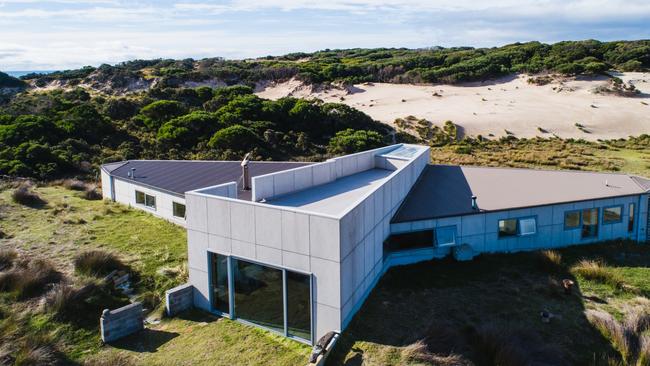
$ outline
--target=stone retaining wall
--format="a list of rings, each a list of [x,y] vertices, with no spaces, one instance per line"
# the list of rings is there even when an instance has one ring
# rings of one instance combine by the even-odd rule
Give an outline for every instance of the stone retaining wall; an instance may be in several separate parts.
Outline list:
[[[181,312],[189,309],[193,307],[193,287],[190,283],[181,285],[166,291],[166,311],[168,316],[173,316]]]
[[[144,323],[142,303],[138,302],[111,311],[107,309],[103,311],[100,321],[100,326],[101,338],[104,343],[108,343],[114,341],[131,334],[144,329]]]

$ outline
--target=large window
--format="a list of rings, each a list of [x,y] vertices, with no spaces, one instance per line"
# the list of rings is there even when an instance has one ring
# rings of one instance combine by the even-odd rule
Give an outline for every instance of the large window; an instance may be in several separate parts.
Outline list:
[[[145,195],[143,192],[135,190],[135,196],[136,204],[144,204],[145,202]]]
[[[590,238],[598,236],[598,212],[599,212],[598,208],[592,208],[590,209],[586,209],[582,210],[582,238]]]
[[[184,218],[185,218],[186,209],[185,205],[177,202],[173,202],[173,214],[175,217]]]
[[[533,216],[528,218],[510,219],[504,219],[498,221],[498,234],[499,238],[504,238],[508,237],[532,235],[536,234],[536,220]]]
[[[622,216],[623,206],[615,206],[611,207],[607,207],[603,209],[603,224],[618,223],[622,221]]]
[[[635,214],[635,204],[630,202],[629,207],[628,226],[628,232],[633,232],[634,228]]]
[[[519,219],[519,235],[525,236],[526,235],[534,235],[536,232],[536,222],[535,218],[525,218],[523,219]]]
[[[435,228],[436,242],[436,246],[445,246],[454,245],[456,241],[456,226],[449,226],[445,227]]]
[[[229,304],[230,302],[229,296],[228,273],[228,257],[223,255],[212,253],[211,256],[211,272],[212,294],[211,300],[213,309],[223,313],[230,314]]]
[[[499,220],[498,225],[498,236],[501,237],[507,237],[516,236],[517,234],[517,220],[515,219],[507,219],[503,220]]]
[[[580,211],[572,211],[568,212],[565,212],[564,223],[565,230],[566,229],[576,229],[580,227]]]
[[[136,204],[142,204],[146,206],[147,207],[155,209],[156,207],[156,200],[155,196],[149,195],[137,190],[135,192],[135,196]]]
[[[429,247],[433,247],[433,230],[424,230],[422,231],[418,231],[405,233],[393,234],[384,242],[384,253]]]
[[[225,256],[218,254],[210,254],[211,260],[211,301],[213,309],[237,319],[243,320],[281,333],[287,336],[312,341],[312,292],[310,275],[272,267],[240,259]]]

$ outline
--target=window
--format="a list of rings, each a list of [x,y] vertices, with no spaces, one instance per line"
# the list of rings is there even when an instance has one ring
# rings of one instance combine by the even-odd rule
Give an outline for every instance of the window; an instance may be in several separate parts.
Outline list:
[[[504,220],[499,220],[498,225],[498,235],[500,238],[505,237],[517,236],[517,219],[506,219]]]
[[[590,209],[586,209],[582,210],[582,238],[589,238],[598,236],[598,208],[592,208]]]
[[[635,212],[635,204],[630,202],[629,207],[628,226],[628,232],[632,232],[634,230]]]
[[[228,257],[223,255],[212,253],[211,256],[211,273],[212,295],[211,300],[213,309],[226,314],[230,314],[229,303],[228,267]]]
[[[534,235],[536,232],[536,219],[534,218],[526,218],[524,219],[519,219],[519,235],[523,236],[528,235]]]
[[[176,217],[185,218],[185,216],[186,208],[184,204],[173,202],[173,215]]]
[[[423,230],[425,231],[420,231],[396,234],[392,234],[384,243],[384,253],[429,247],[433,247],[433,230]]]
[[[287,311],[287,332],[289,336],[293,336],[308,340],[311,340],[311,308],[310,295],[311,281],[310,276],[290,271],[286,271]]]
[[[565,230],[566,229],[575,229],[580,227],[580,212],[578,211],[571,211],[569,212],[565,212],[564,223]]]
[[[155,196],[153,196],[145,194],[145,206],[151,208],[156,208],[156,200]]]
[[[144,204],[145,202],[145,194],[142,192],[136,190],[135,192],[135,196],[136,204]]]
[[[280,332],[284,331],[283,274],[281,270],[238,259],[233,259],[235,317]]]
[[[444,227],[436,228],[435,232],[436,238],[436,242],[437,246],[446,246],[455,244],[456,226],[448,226]]]
[[[622,212],[623,206],[615,206],[611,207],[607,207],[603,209],[603,224],[618,223],[622,221]]]

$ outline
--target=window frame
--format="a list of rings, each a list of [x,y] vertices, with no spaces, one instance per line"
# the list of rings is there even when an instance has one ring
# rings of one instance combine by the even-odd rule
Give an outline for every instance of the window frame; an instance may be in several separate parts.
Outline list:
[[[600,230],[599,229],[601,224],[600,219],[601,212],[600,207],[592,207],[590,208],[585,208],[580,210],[581,212],[581,224],[580,231],[581,229],[580,237],[581,235],[581,240],[585,240],[598,239],[600,234]],[[596,212],[595,217],[597,221],[595,226],[596,230],[595,235],[587,236],[584,235],[584,211],[588,211],[586,210],[596,210]]]
[[[145,201],[144,206],[150,209],[155,210],[157,209],[157,201],[156,196],[147,194],[145,192]],[[148,201],[151,197],[153,200],[153,205],[149,205]]]
[[[628,213],[627,232],[629,233],[633,233],[636,225],[635,226],[636,220],[636,204],[632,202],[628,204]]]
[[[139,205],[144,205],[146,201],[146,195],[143,191],[135,190],[135,203]],[[142,195],[142,200],[140,201],[138,197],[140,195]]]
[[[498,219],[497,222],[497,233],[498,239],[502,239],[515,238],[519,236],[518,229],[519,224],[518,222],[518,218],[506,218],[502,219]],[[501,221],[508,221],[510,220],[514,220],[515,222],[515,231],[514,235],[501,235],[500,224]]]
[[[186,205],[182,203],[174,201],[172,201],[172,213],[173,217],[181,219],[186,219]],[[179,206],[183,206],[183,216],[180,216],[176,215],[176,209],[177,205]]]
[[[624,205],[620,204],[618,205],[614,205],[602,207],[602,214],[601,212],[602,218],[602,224],[604,225],[608,225],[620,223],[623,221],[624,211]],[[605,211],[611,208],[619,208],[620,210],[619,219],[615,221],[606,221],[605,218]]]
[[[538,232],[537,227],[537,216],[527,216],[529,217],[525,217],[517,218],[517,236],[520,237],[527,237],[537,235]],[[521,221],[524,220],[531,220],[531,218],[534,222],[534,232],[530,233],[522,233],[521,230]]]
[[[567,211],[564,211],[564,220],[563,224],[564,226],[564,230],[574,230],[581,229],[582,227],[582,210],[571,210]],[[569,226],[566,225],[567,220],[566,219],[567,215],[573,213],[577,213],[578,215],[578,222],[576,226],[575,227]]]
[[[425,229],[420,229],[411,231],[407,231],[392,233],[386,239],[382,244],[383,254],[384,252],[384,258],[392,254],[425,249],[434,248],[436,245],[436,237],[434,228],[429,228]],[[431,232],[431,239],[429,244],[425,246],[419,246],[398,250],[389,250],[388,243],[391,238],[396,235],[402,235],[423,233],[425,232]]]
[[[437,247],[448,247],[453,246],[457,244],[456,240],[457,238],[457,229],[456,225],[450,225],[446,226],[436,227],[434,230],[434,246]],[[453,242],[449,243],[440,244],[438,240],[438,230],[440,230],[441,229],[449,229],[453,230]]]

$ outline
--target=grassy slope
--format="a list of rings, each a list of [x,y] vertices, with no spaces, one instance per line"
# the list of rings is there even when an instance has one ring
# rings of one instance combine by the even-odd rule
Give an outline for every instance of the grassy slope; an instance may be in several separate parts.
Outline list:
[[[49,203],[43,208],[33,208],[17,205],[10,200],[10,189],[0,190],[0,230],[9,235],[10,239],[0,239],[1,248],[15,248],[24,256],[48,258],[60,269],[74,278],[71,259],[81,251],[99,248],[117,253],[140,274],[141,280],[137,286],[138,293],[151,292],[161,295],[165,290],[182,281],[186,259],[186,233],[184,229],[140,211],[104,201],[88,201],[81,198],[78,193],[59,187],[41,187],[35,190]],[[98,352],[112,354],[118,352],[140,364],[169,364],[170,360],[184,359],[193,364],[228,364],[242,356],[244,349],[257,349],[244,355],[249,362],[287,365],[305,362],[309,351],[307,346],[237,323],[205,316],[188,319],[165,319],[153,328],[146,338],[136,336],[115,348],[101,347],[98,328],[85,329],[54,321],[46,314],[36,314],[32,303],[14,303],[4,294],[0,299],[0,306],[17,315],[25,310],[29,315],[17,322],[22,334],[47,334],[52,336],[71,360],[80,360]],[[181,275],[168,277],[159,273],[164,268]],[[0,319],[0,329],[11,324]]]

